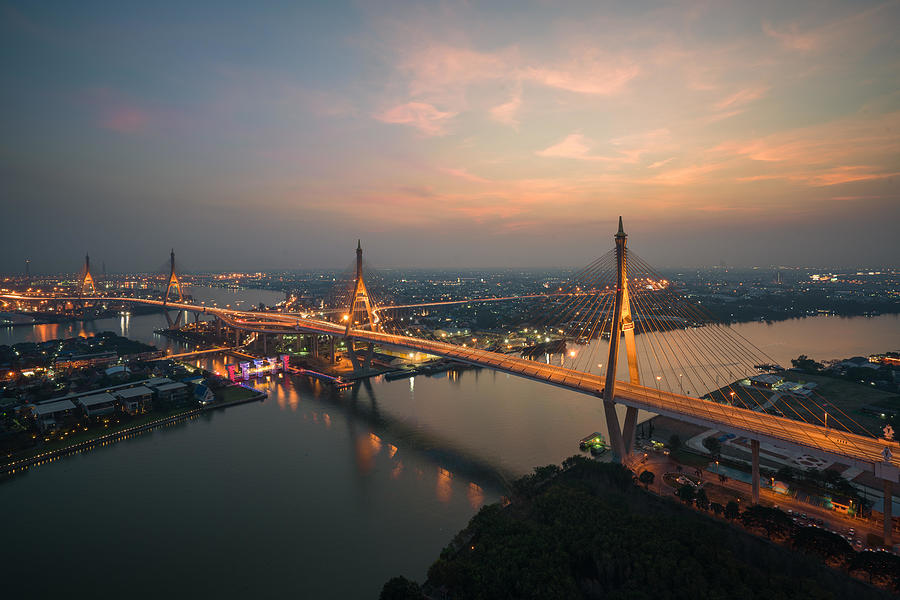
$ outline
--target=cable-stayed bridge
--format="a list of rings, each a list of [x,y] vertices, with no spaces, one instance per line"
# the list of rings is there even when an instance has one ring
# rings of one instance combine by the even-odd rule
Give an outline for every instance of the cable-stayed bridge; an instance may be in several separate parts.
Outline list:
[[[552,329],[575,344],[584,361],[572,360],[569,367],[393,330],[382,316],[386,311],[442,304],[377,306],[364,281],[361,244],[357,248],[356,274],[346,310],[332,321],[320,316],[211,307],[181,301],[181,284],[174,271],[174,255],[165,297],[161,300],[112,296],[85,295],[86,282],[82,282],[81,295],[69,298],[9,294],[2,297],[13,300],[83,300],[154,305],[167,310],[213,316],[220,326],[265,336],[301,333],[347,340],[348,353],[355,368],[368,369],[376,345],[439,356],[507,373],[592,396],[602,401],[614,455],[629,463],[639,409],[741,436],[751,440],[754,502],[759,498],[759,442],[785,448],[798,449],[867,471],[884,482],[886,499],[891,497],[892,484],[900,481],[900,445],[894,441],[877,438],[854,424],[851,417],[832,407],[822,420],[822,403],[813,396],[800,397],[794,402],[785,402],[777,412],[745,393],[733,383],[742,369],[773,366],[748,342],[729,332],[729,328],[710,324],[693,303],[677,297],[662,277],[626,248],[626,236],[620,219],[615,249],[576,274],[567,285],[539,297],[535,320],[542,331]],[[891,501],[885,501],[885,541],[891,541]],[[628,368],[628,380],[617,379],[617,364],[622,353]],[[709,393],[698,397],[684,392],[684,379],[695,390],[713,390],[719,394]],[[626,407],[624,422],[620,425],[616,404]],[[171,291],[178,291],[179,300],[169,301]],[[497,297],[481,301],[502,301],[513,297]],[[666,379],[669,390],[659,384]],[[676,382],[680,391],[671,391]],[[86,264],[85,277],[91,276]]]

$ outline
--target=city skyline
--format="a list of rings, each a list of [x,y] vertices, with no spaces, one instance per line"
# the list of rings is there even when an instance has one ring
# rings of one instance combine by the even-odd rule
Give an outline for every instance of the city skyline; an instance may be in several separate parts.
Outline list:
[[[386,267],[428,268],[577,267],[603,252],[621,214],[636,252],[660,268],[719,265],[897,266],[898,175],[900,168],[897,41],[898,3],[733,4],[675,3],[655,8],[537,3],[476,7],[463,4],[354,3],[245,9],[236,4],[210,6],[3,3],[4,173],[0,187],[9,221],[0,272],[19,273],[30,258],[32,272],[76,272],[86,251],[111,272],[154,270],[172,245],[191,270],[341,268],[350,262],[353,243],[361,237],[370,260]]]

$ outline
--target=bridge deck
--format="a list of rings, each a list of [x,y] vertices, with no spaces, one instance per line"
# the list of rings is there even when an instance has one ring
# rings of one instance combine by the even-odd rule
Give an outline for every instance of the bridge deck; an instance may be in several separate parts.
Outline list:
[[[781,417],[624,382],[616,382],[615,402],[681,420],[785,447],[815,452],[873,473],[883,479],[900,482],[900,444],[827,428]],[[605,381],[601,376],[480,349],[463,347],[441,342],[372,331],[354,329],[349,332],[351,338],[418,351],[500,371],[597,397],[602,396]],[[242,330],[282,334],[294,331],[344,337],[345,329],[336,323],[275,313],[262,313],[198,306],[190,304],[126,298],[91,298],[95,301],[124,301],[215,315],[231,326]],[[884,462],[882,451],[889,445],[895,456]],[[35,299],[16,295],[6,295],[10,299]],[[78,298],[55,298],[61,300],[82,300]]]

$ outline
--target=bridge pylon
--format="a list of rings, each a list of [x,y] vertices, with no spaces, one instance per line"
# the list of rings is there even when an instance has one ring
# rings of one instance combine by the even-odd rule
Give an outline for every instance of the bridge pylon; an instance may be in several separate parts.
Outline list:
[[[85,254],[85,260],[84,273],[82,277],[80,289],[80,295],[83,296],[86,294],[86,289],[90,286],[90,293],[95,294],[96,292],[95,281],[91,273],[89,255]]]
[[[355,369],[369,369],[374,353],[374,344],[370,343],[364,357],[359,357],[350,333],[351,329],[369,329],[373,331],[380,330],[378,318],[375,312],[375,306],[369,295],[363,276],[361,239],[358,243],[356,251],[356,271],[354,287],[348,312],[342,317],[346,322],[345,336],[349,355]]]
[[[183,303],[184,297],[181,282],[175,271],[175,259],[174,248],[170,253],[170,272],[167,281],[165,293],[163,299],[163,305],[168,324],[170,329],[176,329],[180,327],[183,320],[186,321],[183,309],[178,312],[174,321],[173,321],[165,307],[169,300],[170,294],[173,289],[177,292],[176,300]]]
[[[618,231],[615,236],[617,267],[617,280],[615,301],[605,383],[603,394],[604,410],[613,451],[624,462],[631,453],[633,447],[638,410],[628,406],[626,413],[624,427],[620,430],[618,418],[615,408],[615,382],[620,342],[620,338],[624,334],[630,382],[639,385],[640,381],[635,340],[634,324],[632,316],[628,288],[626,242],[627,236],[623,228],[622,218],[620,215]]]
[[[170,273],[168,277],[165,294],[163,300],[164,304],[168,302],[171,290],[174,289],[177,291],[177,301],[182,302],[184,298],[181,282],[176,273],[175,268],[175,258],[174,249],[172,249],[170,255]]]

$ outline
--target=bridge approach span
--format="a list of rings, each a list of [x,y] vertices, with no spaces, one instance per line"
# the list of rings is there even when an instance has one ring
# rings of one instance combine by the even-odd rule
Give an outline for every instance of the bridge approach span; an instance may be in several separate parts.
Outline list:
[[[615,388],[615,402],[628,406],[782,447],[824,455],[838,462],[862,469],[886,481],[900,482],[900,444],[741,408],[617,380]],[[193,305],[188,303],[102,296],[94,301],[129,302],[214,315],[233,328],[261,333],[282,334],[295,332],[342,337],[421,352],[499,371],[601,398],[605,384],[605,377],[499,353],[436,341],[360,329],[347,329],[337,323],[276,313],[264,313]],[[39,298],[6,294],[6,299],[39,300],[44,299],[65,300],[69,298]],[[889,446],[893,455],[885,461],[883,451]]]

